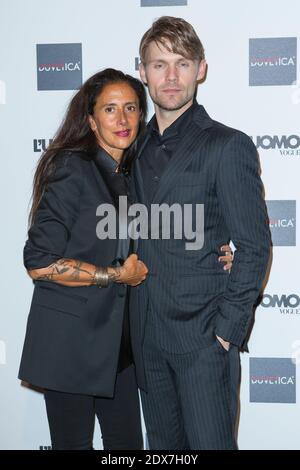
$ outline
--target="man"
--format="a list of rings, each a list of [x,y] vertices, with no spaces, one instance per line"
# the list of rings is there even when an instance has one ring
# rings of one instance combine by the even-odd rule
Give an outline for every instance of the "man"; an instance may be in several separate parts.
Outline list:
[[[141,338],[140,349],[134,345],[136,367],[140,373],[144,359],[145,380],[140,383],[143,409],[150,449],[237,449],[234,432],[238,398],[237,392],[239,381],[239,349],[245,349],[247,332],[252,319],[253,307],[260,291],[269,258],[270,238],[256,150],[252,142],[245,134],[212,120],[203,107],[194,100],[198,82],[205,78],[206,68],[203,46],[191,25],[181,18],[160,17],[143,36],[140,46],[140,76],[147,86],[155,108],[155,115],[148,124],[146,133],[143,137],[133,171],[137,199],[149,209],[155,204],[204,205],[204,239],[197,249],[187,247],[188,237],[140,239],[138,245],[138,255],[149,268],[148,279],[132,291],[131,304],[133,315],[132,328]],[[233,266],[229,277],[218,262],[218,247],[233,240],[236,250]],[[160,230],[164,221],[162,216]]]

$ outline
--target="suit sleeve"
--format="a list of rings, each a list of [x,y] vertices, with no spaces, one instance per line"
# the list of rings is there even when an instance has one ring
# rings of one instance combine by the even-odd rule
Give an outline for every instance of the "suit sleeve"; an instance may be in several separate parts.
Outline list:
[[[79,157],[68,154],[60,159],[53,176],[47,186],[38,208],[34,222],[28,233],[28,237],[24,249],[24,264],[27,270],[36,269],[46,267],[63,257],[70,235],[73,226],[77,218],[83,177]]]
[[[254,305],[261,290],[269,259],[271,243],[267,212],[263,196],[263,186],[259,174],[259,165],[257,151],[250,138],[241,132],[236,132],[225,146],[218,170],[216,185],[218,198],[222,214],[236,249],[233,265],[226,290],[220,300],[215,332],[219,336],[237,346],[243,347],[253,316]]]

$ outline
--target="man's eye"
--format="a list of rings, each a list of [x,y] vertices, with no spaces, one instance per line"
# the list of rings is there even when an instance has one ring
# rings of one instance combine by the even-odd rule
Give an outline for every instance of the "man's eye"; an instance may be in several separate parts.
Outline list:
[[[184,67],[188,67],[189,64],[186,62],[182,62],[181,61],[180,66]]]
[[[131,105],[127,107],[128,111],[135,111],[136,110],[136,106],[132,105]]]
[[[162,68],[162,64],[155,64],[154,67],[155,68],[157,69]]]
[[[105,112],[109,113],[113,112],[114,108],[112,107],[107,107],[106,109],[105,107]]]

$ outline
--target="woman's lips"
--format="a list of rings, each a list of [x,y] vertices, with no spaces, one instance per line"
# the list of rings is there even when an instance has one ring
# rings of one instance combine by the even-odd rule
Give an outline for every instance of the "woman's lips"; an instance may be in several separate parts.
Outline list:
[[[116,132],[114,133],[119,137],[128,137],[130,133],[130,131],[131,130],[127,129],[125,130],[124,130]]]

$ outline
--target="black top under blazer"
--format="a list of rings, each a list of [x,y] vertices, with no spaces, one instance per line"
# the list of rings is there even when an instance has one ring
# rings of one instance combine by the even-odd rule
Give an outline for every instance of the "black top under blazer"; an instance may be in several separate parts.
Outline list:
[[[150,211],[150,204],[197,204],[204,204],[204,246],[198,251],[187,251],[185,247],[186,239],[155,240],[138,240],[138,255],[148,267],[149,273],[145,282],[131,290],[132,329],[140,339],[140,348],[135,350],[136,368],[143,377],[142,344],[145,331],[151,327],[151,338],[155,337],[160,349],[173,354],[185,354],[208,346],[214,342],[216,334],[238,347],[247,348],[246,339],[253,315],[253,307],[261,289],[269,258],[271,242],[266,207],[263,196],[263,188],[259,173],[259,164],[256,148],[248,136],[211,119],[202,106],[195,104],[188,128],[180,136],[180,141],[161,177],[152,201],[147,200],[144,188],[144,177],[141,166],[143,151],[151,134],[151,121],[145,135],[141,138],[137,158],[133,168],[133,183],[137,201],[146,205]],[[232,240],[236,250],[232,269],[229,275],[218,260],[220,247]],[[140,386],[146,387],[144,376]]]
[[[118,363],[123,317],[127,288],[124,284],[111,283],[108,288],[99,288],[95,286],[73,287],[66,287],[53,282],[36,281],[28,321],[25,341],[19,373],[19,378],[37,386],[58,391],[108,397],[113,397]],[[122,250],[125,259],[128,253],[128,246],[123,249],[117,239],[100,240],[96,235],[96,226],[100,219],[96,214],[97,207],[104,203],[115,204],[114,197],[106,183],[106,163],[111,157],[101,149],[92,157],[82,153],[63,152],[58,158],[55,173],[43,196],[24,249],[24,263],[27,270],[45,267],[61,258],[70,258],[101,266],[111,266]],[[128,244],[128,240],[121,242]]]

